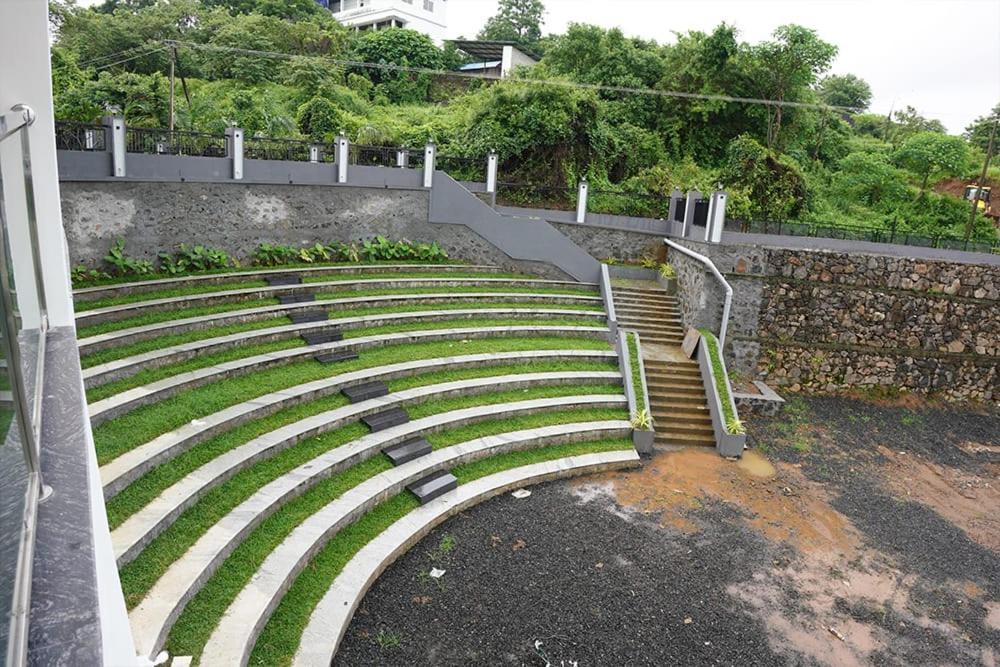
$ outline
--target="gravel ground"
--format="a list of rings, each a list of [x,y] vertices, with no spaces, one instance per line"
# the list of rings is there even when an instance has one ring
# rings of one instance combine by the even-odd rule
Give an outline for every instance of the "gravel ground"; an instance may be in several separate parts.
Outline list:
[[[1000,654],[1000,416],[918,404],[888,405],[849,399],[795,399],[782,417],[750,422],[751,441],[766,457],[749,455],[738,465],[697,449],[658,454],[641,472],[616,473],[534,487],[528,499],[501,496],[446,522],[390,567],[367,594],[343,641],[335,665],[715,665],[997,665]],[[446,571],[439,581],[427,576],[432,566]]]

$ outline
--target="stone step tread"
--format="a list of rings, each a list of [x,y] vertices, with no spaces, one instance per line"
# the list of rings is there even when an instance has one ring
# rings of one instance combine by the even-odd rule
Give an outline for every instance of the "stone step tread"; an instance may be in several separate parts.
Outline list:
[[[306,344],[310,346],[333,342],[342,341],[344,337],[343,331],[339,329],[331,329],[333,330],[311,332],[301,334],[301,337]]]
[[[329,315],[327,311],[323,310],[311,310],[309,311],[293,312],[288,314],[287,316],[293,324],[302,324],[325,321],[329,319]]]
[[[348,398],[351,403],[357,403],[363,401],[368,400],[389,394],[389,387],[384,381],[378,380],[368,382],[344,388],[341,393]]]
[[[316,355],[315,360],[320,363],[327,364],[338,363],[355,360],[360,357],[356,351],[347,349],[349,350],[340,350]]]
[[[661,412],[653,411],[652,416],[657,426],[665,430],[669,430],[673,425],[689,427],[687,426],[698,427],[707,426],[711,429],[712,425],[710,414],[698,415],[688,415],[675,412]]]
[[[701,384],[688,384],[669,382],[651,381],[647,376],[647,387],[651,395],[657,395],[665,393],[682,393],[687,394],[694,393],[698,394],[702,393],[704,388]]]
[[[714,430],[710,427],[693,426],[688,428],[681,424],[671,423],[669,424],[655,424],[656,432],[666,437],[687,436],[699,436],[705,438],[714,438]]]
[[[657,298],[676,300],[677,297],[668,294],[663,290],[628,287],[612,287],[613,294],[651,296]]]
[[[432,445],[424,438],[414,438],[383,449],[383,453],[390,459],[394,466],[399,466],[431,453],[432,451]]]
[[[372,432],[376,432],[380,431],[409,422],[410,419],[408,414],[403,408],[393,408],[386,411],[367,416],[362,418],[362,422],[369,427]]]
[[[422,506],[437,498],[445,494],[458,488],[458,481],[456,477],[448,471],[440,471],[411,484],[406,488],[417,497]]]
[[[701,438],[693,439],[663,438],[654,438],[654,445],[686,447],[690,446],[705,447],[709,447],[714,448],[716,444],[714,439]]]
[[[298,293],[296,294],[284,294],[277,297],[279,304],[284,305],[312,302],[316,301],[316,295],[312,293]]]

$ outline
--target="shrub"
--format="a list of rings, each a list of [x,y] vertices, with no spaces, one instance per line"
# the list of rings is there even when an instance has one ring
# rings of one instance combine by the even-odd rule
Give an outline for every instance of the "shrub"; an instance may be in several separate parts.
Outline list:
[[[104,262],[110,266],[112,275],[120,277],[139,275],[147,275],[153,273],[153,266],[151,262],[130,257],[125,254],[125,241],[119,238],[112,246],[108,254],[104,258]]]
[[[74,287],[79,287],[102,280],[111,277],[106,273],[97,269],[90,268],[84,265],[78,265],[71,269],[71,282]]]
[[[676,271],[672,265],[668,263],[659,265],[659,274],[662,278],[667,279],[676,278]]]
[[[253,258],[253,264],[261,266],[276,266],[294,263],[299,260],[299,250],[291,246],[276,244],[262,244],[254,251]]]
[[[160,262],[160,271],[173,275],[191,272],[207,271],[227,268],[235,263],[225,251],[200,245],[190,246],[182,243],[174,254],[162,250],[158,255]]]

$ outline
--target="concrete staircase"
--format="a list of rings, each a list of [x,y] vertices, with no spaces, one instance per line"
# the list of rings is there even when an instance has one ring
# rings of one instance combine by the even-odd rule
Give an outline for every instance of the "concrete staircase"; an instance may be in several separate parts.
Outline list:
[[[715,446],[714,434],[698,363],[685,357],[680,349],[683,338],[683,330],[676,298],[668,295],[653,282],[650,287],[612,287],[619,325],[623,328],[638,331],[642,342],[651,416],[654,422],[655,437],[654,444],[662,446]]]

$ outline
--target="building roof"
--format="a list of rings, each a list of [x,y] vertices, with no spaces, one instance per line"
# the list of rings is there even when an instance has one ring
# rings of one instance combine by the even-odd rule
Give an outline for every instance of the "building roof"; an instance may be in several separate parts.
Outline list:
[[[462,40],[449,40],[455,47],[473,57],[488,61],[502,60],[504,47],[511,46],[537,61],[541,58],[536,54],[515,42],[508,41]]]

